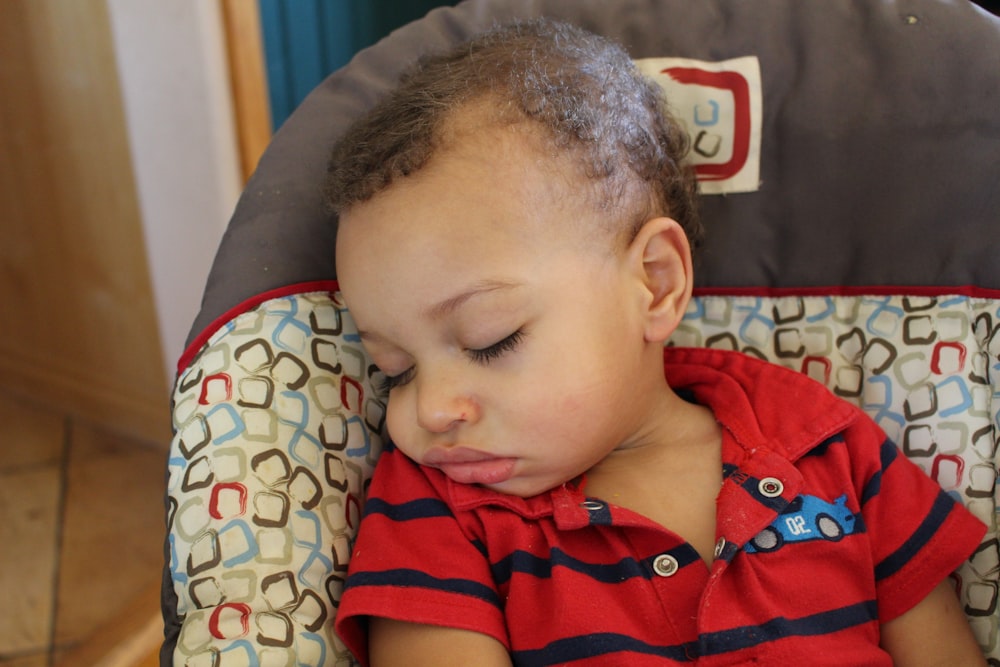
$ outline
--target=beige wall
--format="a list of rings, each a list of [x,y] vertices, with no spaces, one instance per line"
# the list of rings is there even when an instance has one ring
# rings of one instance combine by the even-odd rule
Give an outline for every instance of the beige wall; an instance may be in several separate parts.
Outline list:
[[[155,300],[166,375],[171,379],[186,336],[198,310],[205,280],[221,236],[241,188],[240,170],[221,7],[221,2],[208,0],[107,0],[142,224],[148,249],[150,279]],[[257,0],[240,0],[244,5],[255,6]],[[45,0],[49,2],[70,2],[74,0]]]
[[[196,310],[208,264],[238,190],[238,165],[232,138],[220,34],[210,35],[207,43],[221,46],[207,55],[200,42],[185,44],[170,36],[169,30],[205,31],[204,6],[218,10],[214,3],[189,0],[167,2],[87,0],[1,0],[0,5],[0,386],[119,430],[166,445],[169,438],[169,373]],[[149,77],[172,69],[166,48],[192,56],[182,65],[207,74],[193,80],[182,72],[170,81]],[[149,4],[145,35],[133,32],[144,28],[118,15]],[[125,53],[114,28],[129,33],[132,52]]]

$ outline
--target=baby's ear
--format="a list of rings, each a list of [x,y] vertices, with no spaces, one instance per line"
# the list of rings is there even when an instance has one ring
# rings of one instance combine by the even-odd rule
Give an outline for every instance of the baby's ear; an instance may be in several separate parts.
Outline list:
[[[642,284],[644,300],[645,337],[648,342],[665,342],[679,324],[685,313],[692,293],[693,281],[693,272],[690,246],[686,234],[678,223],[670,218],[661,217],[649,220],[643,226],[629,247],[630,260]]]

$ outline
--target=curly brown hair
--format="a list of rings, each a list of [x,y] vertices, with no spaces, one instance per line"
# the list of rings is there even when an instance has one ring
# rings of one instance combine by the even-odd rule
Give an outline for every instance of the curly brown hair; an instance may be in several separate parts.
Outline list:
[[[603,210],[618,211],[619,230],[631,239],[644,221],[661,214],[675,218],[685,230],[693,247],[703,236],[696,206],[696,186],[693,169],[683,163],[691,142],[682,125],[668,112],[662,90],[638,72],[626,51],[616,43],[569,24],[544,18],[501,25],[443,53],[426,56],[402,76],[397,88],[357,122],[334,147],[329,166],[326,192],[328,204],[336,214],[371,198],[396,181],[420,170],[440,145],[445,124],[457,112],[475,102],[487,101],[497,122],[533,121],[541,125],[553,146],[570,154],[595,186],[595,200]]]

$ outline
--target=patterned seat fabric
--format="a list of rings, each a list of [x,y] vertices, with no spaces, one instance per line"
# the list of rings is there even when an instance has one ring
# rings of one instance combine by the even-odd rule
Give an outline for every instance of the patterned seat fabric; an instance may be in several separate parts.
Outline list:
[[[697,296],[671,344],[737,349],[804,372],[865,409],[911,459],[991,527],[981,547],[956,574],[966,612],[987,655],[1000,665],[1000,626],[997,604],[1000,569],[996,525],[996,455],[1000,414],[1000,187],[995,173],[1000,140],[1000,21],[963,0],[867,0],[851,3],[803,3],[795,0],[468,0],[409,25],[364,52],[318,87],[276,135],[238,205],[217,256],[174,388],[163,605],[167,634],[161,657],[165,665],[347,665],[353,662],[331,630],[366,487],[382,444],[384,405],[348,314],[337,297],[333,259],[336,226],[319,199],[329,146],[347,124],[392,84],[401,68],[419,53],[454,42],[510,17],[557,16],[620,40],[658,75],[697,135],[705,194],[701,203],[709,236],[696,266]],[[728,191],[717,175],[736,163],[753,170]]]
[[[367,362],[344,310],[332,294],[321,292],[271,300],[238,316],[212,338],[176,384],[174,414],[176,435],[169,467],[170,574],[184,621],[174,652],[179,664],[246,664],[307,665],[350,664],[350,659],[332,632],[332,617],[341,591],[353,539],[362,508],[364,488],[380,451],[384,404],[373,391]]]
[[[314,292],[269,300],[237,317],[212,338],[176,384],[174,416],[177,435],[170,464],[170,574],[184,621],[173,653],[180,664],[227,664],[229,657],[242,664],[353,664],[331,628],[363,502],[364,489],[380,450],[384,408],[349,317],[334,292]],[[994,523],[996,474],[997,368],[1000,358],[1000,301],[957,296],[749,297],[702,296],[696,299],[671,343],[738,350],[799,370],[826,384],[835,393],[864,407],[907,455],[990,526]],[[967,614],[980,641],[997,658],[997,535],[991,529],[981,547],[957,573]]]

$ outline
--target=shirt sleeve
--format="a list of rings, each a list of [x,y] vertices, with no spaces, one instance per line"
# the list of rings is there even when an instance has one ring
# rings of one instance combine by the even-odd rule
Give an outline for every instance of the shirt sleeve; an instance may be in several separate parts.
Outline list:
[[[475,535],[460,524],[429,475],[435,472],[422,469],[394,448],[389,448],[379,459],[368,494],[356,544],[352,554],[344,592],[335,622],[336,631],[358,660],[367,665],[367,618],[371,616],[475,631],[492,636],[509,648],[501,598],[493,581],[488,560]]]
[[[866,442],[867,455],[855,452],[864,463],[858,481],[861,487],[861,514],[871,541],[880,622],[885,623],[903,614],[922,600],[946,577],[960,566],[980,544],[987,527],[947,493],[918,466],[904,456],[875,423],[868,418],[859,421],[848,435],[848,440],[857,439]]]

